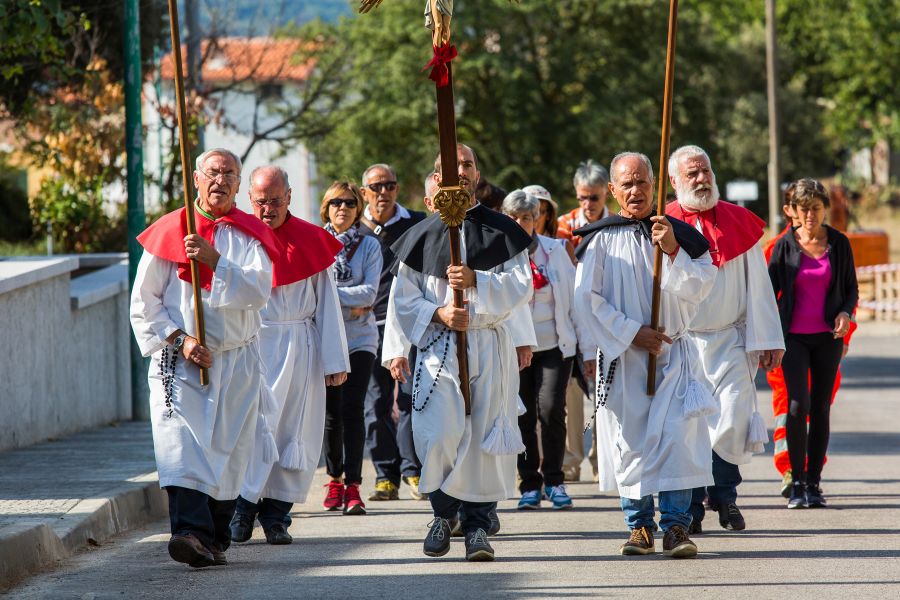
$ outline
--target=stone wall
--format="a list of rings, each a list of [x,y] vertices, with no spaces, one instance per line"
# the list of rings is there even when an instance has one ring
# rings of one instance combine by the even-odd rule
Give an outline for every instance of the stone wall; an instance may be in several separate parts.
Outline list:
[[[128,298],[127,265],[120,255],[106,256],[72,256],[0,261],[0,431],[0,451],[23,446],[115,421],[131,419],[130,330],[128,320]],[[87,268],[96,269],[72,279],[73,274]]]

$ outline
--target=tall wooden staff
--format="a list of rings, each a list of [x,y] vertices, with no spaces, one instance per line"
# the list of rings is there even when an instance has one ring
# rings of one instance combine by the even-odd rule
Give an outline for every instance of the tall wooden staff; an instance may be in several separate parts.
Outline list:
[[[453,96],[451,61],[457,54],[457,49],[449,43],[453,1],[430,0],[430,21],[426,24],[433,29],[432,41],[434,56],[425,68],[433,68],[429,76],[435,83],[437,101],[441,168],[440,190],[433,198],[434,207],[439,211],[441,220],[448,226],[451,260],[451,266],[461,266],[460,229],[471,202],[471,195],[459,185],[454,101]],[[456,335],[459,370],[460,390],[464,401],[465,415],[471,415],[471,406],[466,331],[456,331]],[[382,0],[361,0],[359,11],[365,13],[378,6]],[[463,290],[453,290],[453,306],[462,309],[465,305]]]
[[[675,60],[678,0],[670,0],[664,95],[657,197],[657,216],[665,216],[665,200],[668,183],[668,175],[667,171],[669,151]],[[655,255],[653,277],[653,288],[651,314],[651,328],[658,331],[661,290],[662,250],[658,244],[655,248]],[[656,357],[653,353],[649,357],[647,383],[647,394],[651,396],[655,395],[656,387]]]
[[[168,4],[174,68],[175,87],[179,133],[180,151],[182,169],[186,222],[188,235],[196,234],[194,216],[194,209],[192,200],[193,192],[189,166],[188,123],[186,113],[186,107],[183,76],[183,72],[177,0],[168,0]],[[194,259],[190,259],[190,264],[195,312],[195,326],[198,340],[200,345],[205,347],[205,330],[200,288],[199,263]],[[200,367],[200,385],[208,385],[208,373],[206,368]]]

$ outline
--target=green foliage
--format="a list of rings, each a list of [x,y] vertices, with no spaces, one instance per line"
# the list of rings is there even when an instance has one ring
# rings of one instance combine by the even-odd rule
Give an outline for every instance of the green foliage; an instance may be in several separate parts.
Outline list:
[[[36,228],[42,231],[47,222],[53,223],[54,252],[95,252],[124,251],[126,246],[125,221],[120,206],[111,217],[104,209],[104,178],[97,178],[93,181],[78,181],[78,187],[70,185],[60,178],[47,178],[43,182],[38,193],[31,201],[31,211]]]
[[[3,217],[0,221],[0,240],[19,241],[27,239],[31,233],[31,225],[28,210],[27,196],[22,184],[21,178],[22,172],[7,165],[5,157],[0,154],[0,213]]]
[[[894,146],[900,145],[900,29],[898,23],[900,0],[786,0],[780,3],[779,23],[780,45],[790,48],[795,60],[793,70],[807,74],[807,91],[825,107],[824,121],[828,135],[851,150],[873,145],[878,140],[886,139]]]

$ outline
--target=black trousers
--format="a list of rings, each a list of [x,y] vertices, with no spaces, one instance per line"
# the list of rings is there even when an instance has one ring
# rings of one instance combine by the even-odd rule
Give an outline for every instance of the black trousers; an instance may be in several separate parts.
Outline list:
[[[340,386],[330,386],[326,388],[326,408],[324,438],[324,450],[328,475],[336,479],[343,476],[346,484],[360,484],[362,480],[361,474],[366,432],[364,418],[364,405],[375,357],[370,351],[356,351],[349,355],[351,371],[345,383]]]
[[[566,444],[566,388],[571,374],[574,357],[564,358],[558,348],[535,352],[530,366],[520,371],[520,383],[519,394],[527,411],[519,417],[519,425],[526,451],[518,455],[517,462],[521,492],[540,490],[542,485],[553,486],[562,484],[564,479],[562,468]],[[540,455],[536,428],[539,420],[541,427],[541,448],[543,452],[543,460]]]
[[[450,520],[456,518],[458,514],[462,513],[462,525],[464,533],[470,533],[480,528],[487,532],[490,527],[490,511],[496,506],[496,502],[475,502],[463,501],[453,497],[439,489],[429,493],[429,498],[435,516]]]
[[[192,489],[174,486],[166,486],[166,491],[168,495],[171,532],[174,535],[194,535],[210,550],[225,551],[231,544],[229,525],[235,512],[236,500],[215,500],[205,493]]]
[[[267,531],[274,525],[278,523],[284,524],[285,528],[290,528],[292,520],[289,514],[293,506],[293,502],[282,501],[269,498],[263,498],[257,504],[239,496],[236,502],[235,512],[257,518],[263,529]]]
[[[412,430],[412,406],[411,389],[412,381],[409,377],[407,384],[401,385],[397,399],[399,419],[395,425],[393,418],[394,393],[396,382],[390,375],[390,371],[377,363],[373,369],[365,402],[365,422],[367,433],[366,442],[375,468],[377,481],[390,481],[399,487],[401,476],[420,476],[421,467],[415,452]],[[377,356],[381,357],[384,326],[378,326],[379,346]],[[414,369],[416,356],[415,347],[410,357],[410,363]]]
[[[782,363],[782,368],[788,395],[788,411],[786,423],[786,437],[792,472],[793,480],[815,484],[819,484],[829,441],[831,396],[843,349],[843,340],[834,338],[831,332],[812,334],[788,334],[785,341],[786,350]]]

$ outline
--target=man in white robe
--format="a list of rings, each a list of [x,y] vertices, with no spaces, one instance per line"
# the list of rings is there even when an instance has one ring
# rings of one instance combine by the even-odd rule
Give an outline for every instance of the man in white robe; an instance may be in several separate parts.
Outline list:
[[[721,410],[708,418],[712,447],[712,469],[714,486],[694,488],[691,510],[693,518],[690,533],[701,533],[705,509],[702,501],[708,496],[710,507],[718,512],[719,522],[724,529],[743,530],[747,524],[737,505],[737,487],[742,481],[739,465],[750,463],[753,451],[761,451],[768,435],[758,411],[755,378],[758,365],[769,371],[779,366],[785,347],[776,303],[760,242],[766,223],[743,207],[720,201],[718,188],[708,155],[699,146],[685,146],[672,153],[669,162],[670,179],[679,199],[667,206],[667,213],[693,226],[706,237],[717,272],[713,289],[701,305],[689,328],[689,336],[701,358],[694,365],[696,376],[707,383]],[[751,421],[757,424],[751,433]]]
[[[612,455],[613,472],[601,467],[600,490],[618,489],[626,523],[632,534],[619,551],[626,555],[654,553],[655,510],[652,494],[659,494],[660,526],[664,533],[663,548],[666,555],[677,557],[696,556],[697,547],[689,538],[691,489],[711,482],[709,436],[705,420],[695,416],[711,406],[711,397],[699,407],[695,395],[704,388],[691,379],[689,362],[694,358],[685,336],[688,325],[713,284],[715,272],[704,237],[683,223],[652,215],[653,174],[649,159],[643,154],[627,152],[613,158],[609,188],[621,207],[619,215],[608,217],[577,231],[586,246],[576,280],[576,304],[586,321],[587,347],[598,349],[595,357],[585,353],[585,373],[597,379],[598,454]],[[660,332],[650,328],[653,269],[656,244],[664,251],[660,309]],[[655,396],[647,395],[648,353],[657,355]]]
[[[325,415],[325,385],[342,385],[346,379],[349,363],[346,338],[332,266],[342,244],[321,228],[289,214],[291,190],[286,172],[277,166],[256,168],[251,174],[249,196],[254,215],[272,229],[285,248],[282,258],[275,263],[272,295],[261,314],[260,354],[273,407],[264,403],[253,454],[231,524],[231,541],[244,542],[250,539],[255,518],[259,521],[268,544],[279,545],[290,544],[291,509],[293,504],[305,501],[321,454]]]
[[[197,567],[226,564],[225,552],[230,542],[228,526],[252,450],[262,387],[257,336],[261,321],[260,312],[269,297],[272,285],[272,261],[279,257],[278,241],[263,224],[235,207],[234,200],[240,181],[240,160],[230,151],[215,148],[198,157],[193,177],[199,195],[195,207],[196,234],[186,235],[184,208],[168,214],[146,229],[138,238],[145,250],[138,267],[131,300],[131,324],[143,356],[152,356],[149,374],[152,430],[160,484],[168,493],[172,536],[167,547],[172,559]],[[205,324],[205,347],[199,344],[195,327],[189,258],[198,261]],[[208,369],[208,386],[199,385],[200,367]]]
[[[407,232],[392,248],[398,262],[389,318],[403,331],[403,336],[419,349],[413,372],[413,431],[416,450],[422,465],[420,491],[428,493],[434,515],[424,546],[425,555],[442,556],[449,551],[451,530],[462,508],[467,561],[493,560],[494,552],[486,538],[493,504],[515,494],[516,455],[523,449],[517,425],[518,359],[508,319],[517,308],[526,304],[531,294],[531,274],[526,250],[531,240],[514,221],[479,204],[473,202],[462,225],[460,249],[464,266],[449,267],[449,243],[438,215],[433,215]],[[469,376],[472,414],[466,417],[460,390],[455,331],[467,331]],[[474,152],[466,145],[457,146],[460,185],[472,195],[479,178]],[[464,290],[468,305],[463,308],[453,308],[452,290]],[[535,344],[533,328],[528,345]]]

